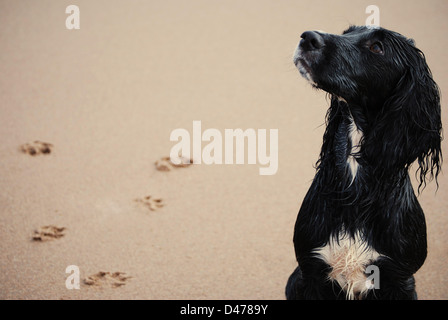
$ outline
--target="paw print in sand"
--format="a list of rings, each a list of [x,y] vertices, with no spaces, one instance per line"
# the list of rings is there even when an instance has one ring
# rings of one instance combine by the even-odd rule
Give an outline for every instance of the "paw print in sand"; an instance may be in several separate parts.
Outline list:
[[[163,157],[155,162],[156,169],[159,171],[170,171],[174,168],[183,168],[191,166],[193,163],[193,159],[182,158],[178,158],[180,159],[180,163],[179,164],[175,164],[172,162],[170,157]]]
[[[60,238],[64,236],[63,232],[67,229],[64,227],[59,227],[51,225],[47,225],[49,226],[44,226],[34,231],[32,238],[33,241],[37,241],[42,242],[56,239]]]
[[[89,286],[96,287],[102,287],[106,286],[110,287],[115,288],[125,285],[126,283],[131,277],[126,275],[124,272],[112,272],[114,273],[101,271],[93,275],[86,277],[83,281],[83,283]]]
[[[24,153],[29,154],[27,155],[35,156],[41,154],[49,154],[52,152],[53,146],[51,143],[42,142],[37,140],[31,143],[26,143],[20,146],[20,150]]]
[[[159,198],[154,198],[151,196],[146,196],[143,198],[139,198],[135,199],[136,202],[142,204],[148,208],[152,211],[154,211],[164,206],[163,200]]]

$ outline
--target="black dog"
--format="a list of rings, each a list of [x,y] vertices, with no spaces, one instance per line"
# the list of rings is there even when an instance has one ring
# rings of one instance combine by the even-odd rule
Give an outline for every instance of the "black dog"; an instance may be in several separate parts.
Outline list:
[[[426,228],[424,214],[414,192],[408,173],[410,165],[417,159],[419,184],[418,191],[439,174],[442,160],[441,147],[442,131],[439,89],[433,79],[422,52],[414,46],[414,41],[394,32],[385,29],[352,26],[340,36],[317,31],[305,31],[294,55],[294,62],[302,75],[316,88],[326,91],[332,101],[325,120],[327,124],[315,177],[298,213],[294,235],[295,254],[299,265],[290,277],[286,287],[286,299],[417,299],[413,274],[423,265],[427,253]]]

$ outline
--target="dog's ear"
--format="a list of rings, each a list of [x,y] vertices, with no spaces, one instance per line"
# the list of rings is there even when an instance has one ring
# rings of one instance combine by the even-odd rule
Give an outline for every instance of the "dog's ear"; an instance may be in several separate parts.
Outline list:
[[[439,88],[433,79],[423,53],[413,46],[409,46],[405,59],[408,69],[401,78],[389,99],[385,103],[372,131],[372,139],[382,144],[376,148],[380,152],[371,155],[379,162],[375,163],[383,167],[384,173],[389,174],[396,170],[404,167],[408,168],[416,159],[418,163],[417,175],[420,183],[419,188],[426,185],[426,179],[430,181],[439,174],[441,168],[442,156],[441,150],[442,130]]]

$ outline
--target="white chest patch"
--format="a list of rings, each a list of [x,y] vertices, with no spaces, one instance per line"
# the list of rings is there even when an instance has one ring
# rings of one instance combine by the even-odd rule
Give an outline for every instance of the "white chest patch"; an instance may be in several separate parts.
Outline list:
[[[345,292],[347,299],[351,299],[362,298],[370,288],[367,282],[367,277],[365,273],[366,267],[371,264],[381,255],[365,243],[359,233],[355,234],[354,238],[342,233],[336,238],[331,238],[325,246],[315,249],[314,252],[317,256],[328,264],[332,268],[327,277],[332,281],[336,281]]]
[[[351,149],[349,155],[347,159],[347,163],[350,169],[352,179],[351,182],[352,184],[355,179],[358,169],[359,164],[358,163],[356,159],[358,154],[360,150],[360,145],[363,135],[362,131],[359,130],[354,121],[353,117],[351,117],[351,122],[349,126],[349,136],[351,143]]]

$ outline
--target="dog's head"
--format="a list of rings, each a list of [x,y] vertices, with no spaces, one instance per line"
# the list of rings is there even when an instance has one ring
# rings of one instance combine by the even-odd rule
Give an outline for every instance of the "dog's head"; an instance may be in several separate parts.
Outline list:
[[[294,54],[294,62],[302,75],[314,86],[349,102],[359,103],[361,99],[370,98],[380,102],[390,95],[394,87],[406,72],[410,65],[416,65],[416,49],[413,41],[395,32],[380,28],[373,28],[352,26],[340,35],[330,34],[319,31],[306,31],[301,36],[301,40]]]
[[[414,160],[418,159],[421,183],[425,183],[425,175],[429,172],[431,178],[439,172],[441,160],[441,116],[439,90],[428,67],[423,53],[415,46],[414,41],[392,31],[381,28],[371,28],[363,26],[352,26],[340,35],[330,34],[319,31],[307,31],[303,33],[293,57],[294,63],[302,75],[315,87],[329,93],[333,102],[337,100],[346,102],[365,135],[362,149],[370,164],[383,168],[389,173],[396,169],[410,166]]]

